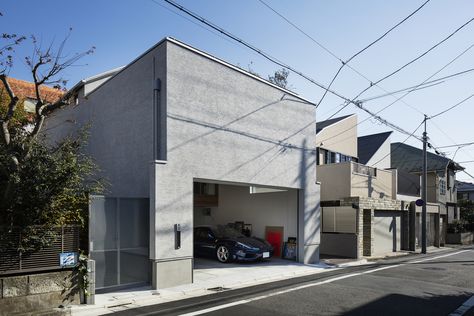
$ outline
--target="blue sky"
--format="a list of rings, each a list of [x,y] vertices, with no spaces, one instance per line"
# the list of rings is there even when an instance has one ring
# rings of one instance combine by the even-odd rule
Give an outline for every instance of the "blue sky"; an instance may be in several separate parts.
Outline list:
[[[162,0],[125,0],[67,1],[47,0],[43,1],[5,0],[0,9],[4,16],[0,18],[1,31],[36,35],[45,43],[61,41],[71,26],[73,31],[67,46],[68,53],[82,52],[93,46],[97,48],[94,54],[86,57],[64,74],[71,86],[81,79],[128,63],[165,36],[171,36],[244,68],[248,67],[265,77],[279,68],[255,53],[184,18]],[[405,0],[379,1],[375,0],[355,1],[302,1],[264,0],[299,26],[342,59],[346,59],[390,28],[420,5],[424,1]],[[178,2],[322,83],[328,84],[340,63],[256,0],[228,1],[208,0],[179,0]],[[351,66],[373,81],[377,80],[425,51],[474,16],[474,0],[456,0],[450,1],[432,0],[423,9],[377,44],[351,62]],[[423,119],[422,112],[431,115],[443,110],[474,93],[474,72],[447,81],[435,87],[414,92],[403,99],[407,104],[399,101],[379,114],[385,118],[412,132]],[[417,62],[379,85],[388,92],[420,83],[474,43],[474,21],[442,45]],[[428,122],[428,134],[434,145],[441,146],[474,141],[474,97],[455,109]],[[332,87],[342,95],[352,98],[369,85],[367,81],[346,67]],[[291,73],[288,81],[296,92],[313,101],[318,101],[324,91]],[[474,47],[432,79],[474,68]],[[20,58],[31,51],[31,46],[24,45],[16,51],[19,58],[9,75],[31,81],[28,70]],[[333,114],[341,103],[339,98],[328,95],[318,110],[318,120],[323,120]],[[358,126],[360,135],[370,134],[390,130],[371,118]],[[455,161],[474,161],[474,145],[457,151]],[[371,111],[376,111],[394,101],[392,96],[365,103]],[[368,116],[351,105],[339,114],[358,113],[360,122]],[[366,98],[385,93],[374,86],[360,98]],[[394,131],[391,141],[403,141],[406,137]],[[468,172],[474,175],[474,163],[465,163]],[[468,175],[460,173],[457,178],[474,182]],[[421,148],[421,142],[411,139],[407,143]],[[457,148],[448,148],[445,153],[451,158]]]

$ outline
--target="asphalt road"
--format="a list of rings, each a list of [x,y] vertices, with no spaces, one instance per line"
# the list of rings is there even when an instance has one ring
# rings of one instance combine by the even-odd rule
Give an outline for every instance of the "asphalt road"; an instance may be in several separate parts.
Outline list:
[[[420,255],[390,260],[369,266],[352,267],[344,270],[277,282],[245,289],[225,292],[182,301],[145,307],[117,313],[125,315],[244,315],[272,316],[281,315],[449,315],[474,295],[474,248],[467,248],[425,256]],[[474,309],[469,309],[465,315],[474,315]]]

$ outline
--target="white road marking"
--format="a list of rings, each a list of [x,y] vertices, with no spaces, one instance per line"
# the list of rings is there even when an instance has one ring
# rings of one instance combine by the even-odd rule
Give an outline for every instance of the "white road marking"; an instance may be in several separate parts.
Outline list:
[[[409,262],[412,263],[419,263],[427,261],[435,260],[440,258],[447,257],[455,255],[466,252],[470,251],[472,250],[463,250],[461,251],[460,251],[443,255],[438,256],[425,259],[414,261]]]
[[[348,274],[332,278],[322,281],[307,284],[268,294],[247,299],[237,301],[204,309],[184,314],[181,314],[181,316],[193,316],[200,315],[223,309],[234,306],[245,304],[275,296],[280,295],[299,290],[320,285],[334,282],[340,280],[371,273],[377,272],[383,270],[399,267],[407,264],[418,263],[456,255],[471,250],[465,250],[456,252],[420,260],[408,262],[409,263],[397,264],[391,265],[377,268],[362,272]],[[473,299],[472,303],[474,304],[474,300],[471,296],[471,299],[464,303],[460,308]],[[451,314],[457,316],[463,315],[461,314]]]
[[[461,316],[468,312],[473,306],[474,308],[474,296],[473,296],[466,301],[457,309],[448,315],[451,316]]]

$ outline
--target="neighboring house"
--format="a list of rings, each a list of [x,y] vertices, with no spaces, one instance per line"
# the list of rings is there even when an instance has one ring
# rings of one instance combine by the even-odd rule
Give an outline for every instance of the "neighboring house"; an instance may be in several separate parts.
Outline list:
[[[317,132],[316,139],[318,157],[317,166],[317,178],[321,185],[322,225],[321,254],[351,257],[356,257],[381,255],[407,248],[407,224],[410,202],[401,201],[397,200],[396,179],[396,171],[383,169],[389,167],[390,157],[390,133],[384,133],[357,138],[357,115],[350,115],[316,123]],[[379,162],[383,168],[377,168],[367,165],[371,163],[375,165]]]
[[[35,107],[37,99],[34,83],[9,77],[8,76],[7,80],[13,92],[19,99],[24,109],[28,113],[35,113]],[[44,85],[41,85],[39,90],[42,98],[45,103],[53,103],[57,101],[64,95],[65,91],[55,88]],[[4,84],[0,84],[0,92],[5,89],[3,85]]]
[[[297,261],[313,264],[319,260],[320,228],[319,187],[316,182],[315,131],[314,126],[315,106],[303,98],[217,58],[172,38],[166,38],[100,83],[94,79],[79,83],[71,92],[79,95],[77,105],[65,107],[48,118],[47,124],[57,126],[49,136],[60,138],[90,123],[90,134],[86,151],[94,158],[109,183],[105,196],[92,197],[90,208],[90,257],[96,261],[95,284],[97,288],[106,289],[133,284],[150,283],[157,289],[193,282],[194,265],[193,250],[193,227],[198,225],[235,223],[251,230],[252,235],[268,239],[279,253],[283,242],[290,238],[297,240]],[[86,92],[88,82],[96,89]]]
[[[455,219],[459,219],[459,214],[457,206],[457,192],[455,183],[455,172],[465,169],[455,162],[445,157],[428,152],[427,157],[427,210],[428,214],[427,221],[427,239],[428,245],[433,245],[438,246],[444,244],[446,231],[446,225]],[[405,183],[407,189],[410,185],[413,190],[418,190],[418,184],[417,177],[419,180],[422,172],[422,150],[418,148],[402,143],[393,143],[391,146],[391,166],[399,171],[412,176],[406,176]],[[417,234],[417,246],[421,237],[421,210],[417,207],[416,218],[414,218]]]
[[[391,169],[390,156],[390,137],[392,133],[391,131],[386,132],[358,137],[357,141],[358,155],[359,153],[358,161],[359,163],[376,168],[383,169]]]
[[[462,200],[466,201],[467,200],[474,202],[474,183],[463,182],[461,181],[456,181],[457,193],[457,195],[458,201]]]

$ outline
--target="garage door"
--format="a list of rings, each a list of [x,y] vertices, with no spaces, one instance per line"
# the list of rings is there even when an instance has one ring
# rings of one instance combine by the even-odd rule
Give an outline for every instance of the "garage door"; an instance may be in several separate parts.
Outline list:
[[[395,251],[400,251],[401,221],[401,212],[385,211],[375,211],[374,225],[373,229],[374,239],[374,255],[381,255]]]

